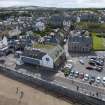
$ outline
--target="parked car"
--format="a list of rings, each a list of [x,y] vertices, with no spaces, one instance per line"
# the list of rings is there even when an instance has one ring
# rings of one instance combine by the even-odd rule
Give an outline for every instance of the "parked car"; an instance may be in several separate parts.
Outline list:
[[[95,65],[102,66],[105,64],[97,60],[93,61],[97,64]]]
[[[102,82],[105,87],[105,77],[103,77]]]
[[[87,81],[89,80],[89,74],[85,74],[84,76],[84,80]]]
[[[101,72],[103,69],[104,68],[98,67],[97,66],[95,70],[99,72]]]
[[[93,66],[96,66],[96,63],[92,61],[89,61],[89,64]]]
[[[90,66],[89,66],[87,67],[86,68],[86,69],[91,70],[95,69],[94,68]]]
[[[79,73],[79,78],[82,79],[84,78],[84,73]]]
[[[73,66],[71,65],[73,64],[67,64],[63,67],[68,69],[71,70]]]
[[[100,62],[96,62],[97,65],[101,66],[105,65],[104,64]]]
[[[74,76],[76,78],[80,77],[79,76],[79,72],[77,71],[75,71]]]
[[[99,84],[101,81],[101,77],[97,77],[96,79],[96,83]]]
[[[95,82],[95,77],[93,76],[90,77],[90,82],[93,83]]]
[[[79,61],[83,66],[85,64],[83,60],[81,58]]]
[[[73,62],[73,60],[67,60],[67,64],[72,64]]]
[[[75,77],[74,76],[75,71],[73,70],[72,69],[69,76],[71,77]]]
[[[96,60],[98,58],[94,56],[95,57],[90,57],[90,60]]]

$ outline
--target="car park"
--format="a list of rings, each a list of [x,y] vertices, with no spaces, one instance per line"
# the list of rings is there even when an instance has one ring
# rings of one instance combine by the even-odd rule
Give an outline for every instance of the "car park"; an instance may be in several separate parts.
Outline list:
[[[96,83],[99,84],[101,81],[101,77],[97,77],[96,79]]]
[[[89,80],[89,74],[85,74],[84,76],[84,80],[87,81]]]

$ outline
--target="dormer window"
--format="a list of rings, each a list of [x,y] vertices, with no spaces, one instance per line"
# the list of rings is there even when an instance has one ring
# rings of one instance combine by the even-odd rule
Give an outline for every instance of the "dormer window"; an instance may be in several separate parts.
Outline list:
[[[47,58],[46,57],[46,61],[49,61],[51,59]]]

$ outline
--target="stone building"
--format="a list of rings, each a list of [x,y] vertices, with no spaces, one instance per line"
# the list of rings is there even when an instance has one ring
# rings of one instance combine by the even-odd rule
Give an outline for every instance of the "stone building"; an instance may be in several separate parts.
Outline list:
[[[68,50],[69,52],[82,53],[87,53],[91,51],[92,47],[92,39],[90,35],[89,37],[89,33],[86,31],[82,32],[72,32],[70,36],[69,37],[68,46]]]

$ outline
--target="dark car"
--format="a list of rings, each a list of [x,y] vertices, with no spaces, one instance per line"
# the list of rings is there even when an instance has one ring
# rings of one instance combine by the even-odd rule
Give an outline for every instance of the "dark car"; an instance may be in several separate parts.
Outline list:
[[[93,66],[96,66],[96,63],[92,61],[90,61],[89,64]]]
[[[95,82],[95,77],[93,76],[90,77],[90,82],[93,83]]]
[[[100,62],[100,61],[95,61],[98,66],[103,66],[105,64]]]
[[[95,70],[100,72],[104,69],[102,67],[97,67]]]
[[[90,60],[96,60],[98,58],[96,57],[91,57]]]
[[[86,69],[91,70],[95,69],[94,68],[89,66],[87,67],[86,68]]]

